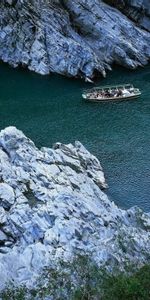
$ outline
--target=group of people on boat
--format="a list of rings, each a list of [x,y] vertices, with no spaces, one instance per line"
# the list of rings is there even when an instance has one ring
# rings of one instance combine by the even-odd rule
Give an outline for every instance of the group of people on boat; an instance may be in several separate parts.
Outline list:
[[[107,98],[111,98],[126,97],[130,95],[134,92],[134,88],[128,88],[130,89],[124,88],[119,88],[115,89],[101,90],[96,90],[87,95],[89,99],[90,98],[94,99]]]
[[[140,90],[137,88],[136,88],[131,84],[125,84],[127,85],[110,86],[100,87],[94,88],[90,90],[85,91],[82,95],[83,99],[90,100],[88,101],[98,102],[108,100],[123,100],[136,98],[140,96],[141,94]]]

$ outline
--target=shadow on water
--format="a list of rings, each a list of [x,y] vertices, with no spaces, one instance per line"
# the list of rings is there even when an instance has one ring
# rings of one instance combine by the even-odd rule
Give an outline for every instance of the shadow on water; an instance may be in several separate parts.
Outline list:
[[[0,130],[10,125],[15,126],[20,129],[35,142],[38,147],[51,145],[57,141],[67,143],[79,140],[94,154],[99,158],[104,169],[107,181],[109,185],[108,195],[118,204],[122,207],[128,208],[134,205],[138,205],[146,211],[150,211],[150,160],[149,156],[150,142],[150,66],[134,71],[129,71],[122,68],[115,68],[113,72],[109,73],[106,79],[99,80],[100,84],[132,83],[142,90],[142,97],[137,100],[115,103],[92,104],[82,101],[81,94],[83,89],[92,86],[79,80],[68,79],[57,75],[45,76],[44,77],[24,70],[16,69],[15,70],[4,64],[0,64]]]

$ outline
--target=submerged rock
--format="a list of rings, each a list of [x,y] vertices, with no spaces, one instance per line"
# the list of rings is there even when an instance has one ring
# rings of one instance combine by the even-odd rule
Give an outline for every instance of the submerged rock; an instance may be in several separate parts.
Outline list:
[[[21,0],[9,1],[2,0],[0,4],[0,59],[10,64],[15,67],[19,65],[27,66],[31,70],[43,74],[47,74],[54,72],[70,76],[77,76],[86,78],[88,80],[93,77],[95,73],[99,72],[105,77],[106,71],[110,69],[113,62],[133,69],[147,63],[150,57],[150,32],[150,20],[149,1],[113,1],[109,0],[105,1],[109,4],[113,4],[116,8],[110,6],[100,0],[90,1],[79,0],[51,1],[34,1]]]
[[[112,202],[108,198],[102,190],[106,187],[106,184],[102,168],[96,157],[89,153],[81,143],[77,142],[74,145],[70,144],[66,145],[59,143],[55,144],[53,148],[43,148],[40,150],[20,131],[13,127],[9,127],[0,132],[0,244],[0,286],[1,290],[11,279],[16,284],[26,284],[32,287],[36,279],[45,267],[55,264],[61,259],[68,261],[72,260],[75,255],[79,254],[88,255],[101,266],[106,266],[110,269],[117,265],[122,269],[126,263],[133,263],[138,266],[149,261],[150,243],[150,218],[149,214],[144,213],[138,208],[134,208],[126,211],[120,209]]]

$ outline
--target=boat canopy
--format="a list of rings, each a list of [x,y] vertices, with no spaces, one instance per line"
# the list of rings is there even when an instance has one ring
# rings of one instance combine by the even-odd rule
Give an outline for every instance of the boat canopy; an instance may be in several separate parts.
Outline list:
[[[89,92],[93,92],[98,90],[99,91],[105,90],[105,91],[109,90],[118,89],[125,89],[123,88],[128,89],[133,88],[133,85],[131,84],[126,84],[122,85],[112,85],[104,86],[94,87],[91,89],[87,89],[83,91],[87,93]]]

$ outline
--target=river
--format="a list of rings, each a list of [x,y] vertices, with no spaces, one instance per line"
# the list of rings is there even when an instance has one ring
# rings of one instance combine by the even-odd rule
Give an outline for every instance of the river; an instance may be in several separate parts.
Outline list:
[[[20,129],[29,137],[33,140],[38,147],[45,146],[51,147],[53,143],[59,141],[65,143],[72,143],[76,140],[80,141],[95,155],[99,158],[103,167],[109,188],[107,192],[110,198],[121,207],[126,208],[137,205],[146,211],[150,211],[150,104],[150,66],[133,71],[128,70],[116,67],[113,72],[109,73],[106,79],[99,81],[101,85],[123,83],[132,83],[141,89],[142,95],[140,99],[136,100],[114,103],[93,104],[82,101],[81,97],[82,89],[88,87],[93,87],[79,80],[69,79],[57,75],[43,76],[38,75],[23,69],[14,69],[5,64],[1,63],[0,66],[0,130],[10,125],[15,126]]]

